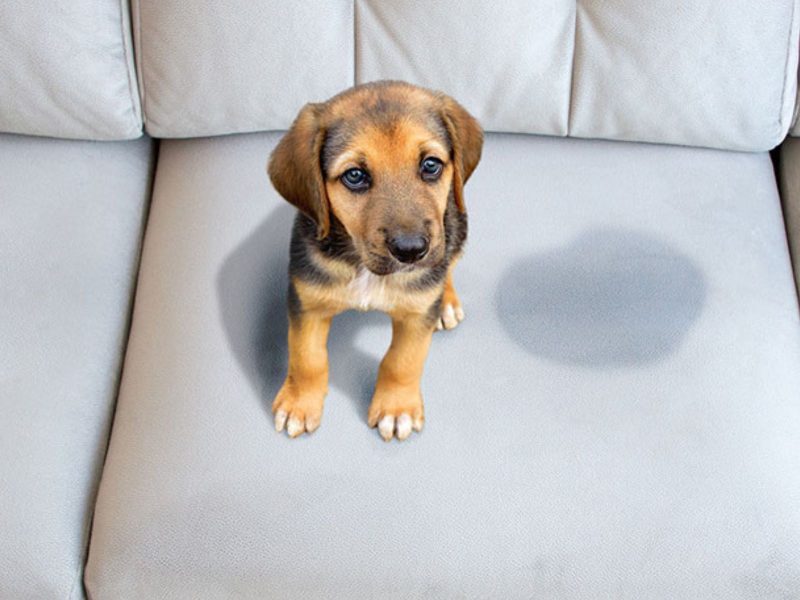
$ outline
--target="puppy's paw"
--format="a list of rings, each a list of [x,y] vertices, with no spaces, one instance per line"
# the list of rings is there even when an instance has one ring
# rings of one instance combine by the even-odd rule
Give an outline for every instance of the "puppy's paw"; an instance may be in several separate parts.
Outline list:
[[[296,437],[305,432],[311,433],[319,427],[321,420],[324,401],[324,393],[299,393],[294,386],[285,383],[273,402],[272,409],[276,431],[282,432],[285,428],[290,438]]]
[[[377,427],[381,436],[385,441],[389,441],[394,437],[402,441],[409,437],[412,431],[420,432],[424,424],[424,410],[421,396],[418,392],[405,395],[399,394],[387,394],[376,392],[368,411],[368,426]]]
[[[464,311],[458,296],[453,288],[448,286],[443,293],[440,312],[440,317],[437,321],[436,326],[436,330],[449,330],[453,329],[464,319],[465,315]]]

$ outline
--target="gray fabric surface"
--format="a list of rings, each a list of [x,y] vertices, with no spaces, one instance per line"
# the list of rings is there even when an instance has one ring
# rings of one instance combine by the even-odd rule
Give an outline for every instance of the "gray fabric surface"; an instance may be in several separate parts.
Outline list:
[[[717,147],[742,150],[767,150],[781,143],[791,125],[797,84],[797,22],[800,15],[795,0],[765,3],[748,0],[702,1],[648,0],[609,0],[598,2],[578,0],[573,95],[571,103],[570,135]]]
[[[402,79],[449,93],[476,115],[487,130],[655,142],[745,150],[765,150],[780,143],[791,124],[797,88],[798,22],[797,0],[777,0],[755,3],[749,0],[650,0],[611,0],[604,2],[561,0],[486,2],[482,0],[423,2],[416,0],[338,0],[324,3],[234,0],[211,11],[206,2],[178,0],[133,0],[138,65],[147,131],[157,137],[186,137],[287,128],[304,102],[324,100],[352,84],[379,79]]]
[[[781,147],[780,154],[781,193],[787,233],[794,265],[795,279],[799,293],[800,291],[800,140],[793,138],[787,138]]]
[[[278,135],[260,135],[163,143],[116,419],[96,511],[85,584],[93,600],[133,598],[640,598],[792,598],[800,585],[800,324],[774,177],[768,156],[659,146],[489,135],[483,160],[466,189],[472,233],[454,279],[468,316],[457,330],[435,335],[423,383],[426,429],[406,442],[384,443],[365,421],[377,366],[389,340],[388,320],[381,314],[346,314],[335,319],[330,341],[331,386],[320,430],[296,441],[274,432],[268,407],[285,371],[285,275],[292,210],[269,187],[263,165]]]
[[[82,598],[81,582],[92,511],[107,441],[126,336],[152,164],[151,142],[91,143],[0,135],[0,598]]]
[[[287,128],[304,102],[324,99],[354,84],[353,0],[293,0],[289,3],[276,0],[230,0],[212,7],[205,0],[133,0],[137,59],[147,131],[155,137],[182,137]]]
[[[0,4],[0,131],[66,138],[114,140],[138,138],[142,130],[142,117],[135,72],[128,0],[3,0]]]
[[[427,3],[414,0],[387,2],[371,0],[356,0],[356,79],[359,83],[380,79],[400,79],[444,91],[457,99],[480,119],[485,129],[559,135],[567,135],[575,34],[575,2],[571,0],[542,0],[535,2],[520,0],[497,2],[450,0]]]

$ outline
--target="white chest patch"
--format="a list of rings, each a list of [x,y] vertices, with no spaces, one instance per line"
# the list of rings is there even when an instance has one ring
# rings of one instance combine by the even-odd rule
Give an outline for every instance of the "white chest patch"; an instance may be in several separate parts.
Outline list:
[[[379,276],[372,273],[368,269],[361,268],[348,286],[350,293],[350,298],[352,306],[360,310],[391,310],[393,307],[387,276]]]

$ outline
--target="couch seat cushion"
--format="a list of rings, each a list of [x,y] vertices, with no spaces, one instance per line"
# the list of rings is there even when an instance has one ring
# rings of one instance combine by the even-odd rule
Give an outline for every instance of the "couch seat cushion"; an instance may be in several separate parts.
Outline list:
[[[127,334],[142,232],[154,160],[150,140],[121,143],[91,143],[0,135],[0,378],[0,598],[81,598],[82,573],[97,486],[106,448]]]
[[[773,171],[768,155],[616,143],[499,135],[488,136],[483,161],[466,190],[472,233],[455,278],[468,318],[457,330],[435,335],[424,379],[426,429],[405,442],[385,443],[365,422],[378,361],[389,343],[389,320],[381,314],[346,314],[336,318],[330,339],[331,385],[320,430],[296,441],[274,432],[269,406],[285,372],[285,301],[289,232],[293,211],[272,191],[263,169],[277,134],[163,142],[120,398],[97,507],[86,582],[94,600],[129,598],[345,598],[368,597],[427,598],[778,598],[800,588],[800,323]]]

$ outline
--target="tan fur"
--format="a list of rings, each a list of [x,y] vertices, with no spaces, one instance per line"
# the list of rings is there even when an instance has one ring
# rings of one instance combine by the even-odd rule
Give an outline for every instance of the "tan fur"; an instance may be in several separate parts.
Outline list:
[[[298,424],[296,428],[289,427],[289,434],[293,437],[305,431],[311,432],[318,427],[321,419],[324,401],[328,387],[328,371],[327,338],[331,323],[331,316],[310,312],[304,319],[291,321],[289,329],[289,366],[286,380],[273,403],[272,410],[275,415],[286,414],[285,420],[295,420]]]
[[[277,430],[287,427],[290,437],[314,430],[319,425],[328,383],[327,337],[332,317],[345,310],[382,310],[392,316],[393,334],[391,345],[380,366],[374,394],[368,413],[369,426],[378,427],[384,439],[405,439],[412,429],[421,430],[424,420],[420,381],[434,328],[453,328],[464,315],[453,285],[452,272],[455,256],[445,263],[445,212],[449,205],[464,213],[463,186],[479,161],[483,135],[477,122],[452,98],[409,85],[389,83],[354,88],[324,103],[306,105],[269,160],[269,174],[277,190],[315,223],[320,241],[330,234],[333,218],[345,229],[359,258],[358,263],[317,252],[308,256],[306,267],[324,273],[324,277],[292,276],[292,285],[301,310],[290,319],[288,375],[272,406]],[[393,231],[424,231],[430,245],[426,255],[413,265],[396,265],[387,247],[387,236]],[[369,190],[355,194],[341,179],[349,169],[367,169],[371,177]],[[414,285],[427,270],[449,263],[446,279],[434,285]],[[329,148],[324,145],[327,135],[344,124],[347,128],[325,168],[320,164]],[[440,177],[434,181],[422,179],[420,170],[423,159],[436,158],[443,164]],[[431,319],[431,310],[441,305],[442,318]]]
[[[343,224],[361,252],[385,255],[384,240],[380,230],[385,226],[388,212],[392,212],[391,220],[399,226],[420,218],[429,220],[432,226],[431,247],[433,251],[429,254],[428,263],[441,259],[444,241],[442,223],[452,178],[453,167],[442,143],[434,138],[432,133],[417,123],[411,121],[401,123],[395,128],[385,131],[376,126],[368,126],[352,141],[351,148],[332,164],[325,186],[332,211]],[[347,190],[338,178],[348,169],[359,167],[359,159],[369,164],[375,176],[374,188],[368,195],[368,200]],[[421,154],[438,158],[445,164],[442,176],[434,186],[425,182],[416,175]],[[397,210],[401,205],[407,206],[407,211]]]

